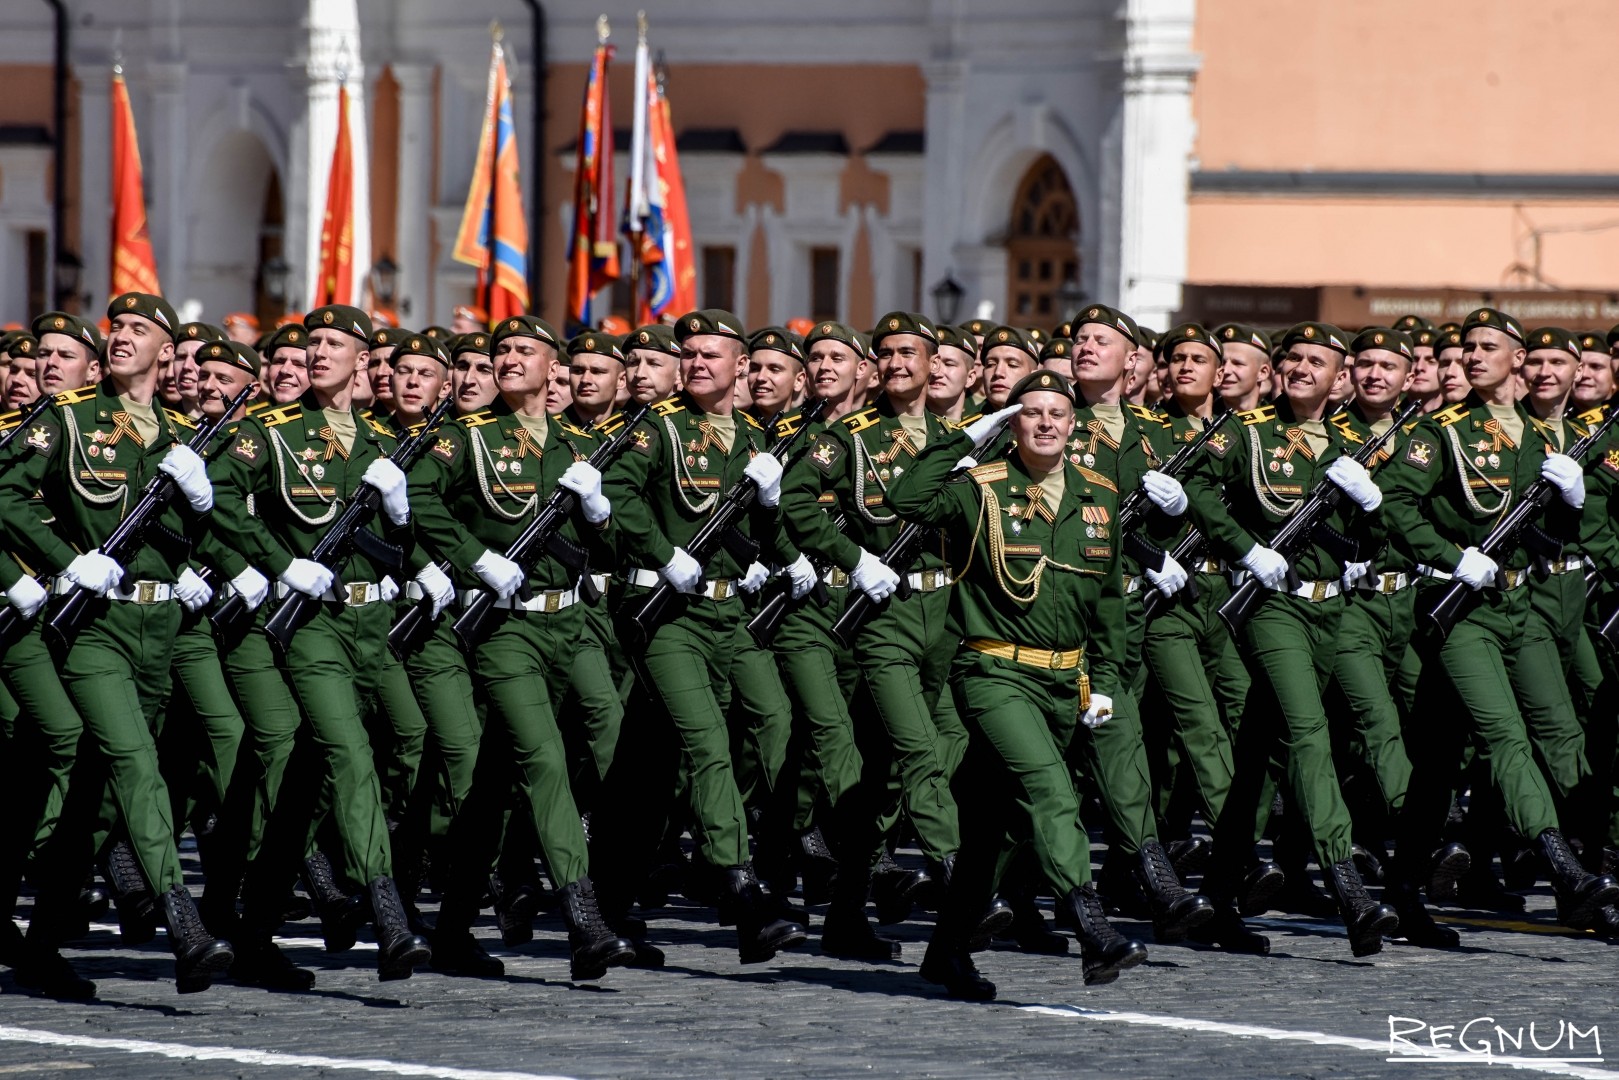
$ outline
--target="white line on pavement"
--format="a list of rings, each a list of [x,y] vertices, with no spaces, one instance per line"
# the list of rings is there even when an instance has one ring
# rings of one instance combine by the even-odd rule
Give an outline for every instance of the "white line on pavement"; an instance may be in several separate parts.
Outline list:
[[[284,1053],[223,1046],[197,1046],[132,1039],[72,1035],[37,1029],[0,1025],[0,1041],[154,1055],[175,1059],[202,1061],[224,1061],[247,1065],[349,1070],[397,1076],[435,1078],[439,1080],[569,1080],[565,1077],[507,1071],[493,1071],[397,1062],[383,1059],[354,1059]]]
[[[1390,1042],[1307,1031],[1286,1029],[1135,1012],[1090,1009],[1073,1006],[1019,1006],[1022,1011],[1071,1020],[1137,1025],[1218,1035],[1303,1043],[1375,1053],[1392,1062],[1423,1061],[1435,1064],[1503,1065],[1511,1068],[1585,1080],[1619,1080],[1619,1072],[1586,1067],[1566,1061],[1499,1055],[1490,1056],[1466,1051],[1403,1045],[1399,1054],[1392,1054]]]

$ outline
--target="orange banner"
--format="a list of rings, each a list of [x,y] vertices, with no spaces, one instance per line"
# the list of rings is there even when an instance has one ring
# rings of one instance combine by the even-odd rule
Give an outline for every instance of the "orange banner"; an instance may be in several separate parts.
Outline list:
[[[115,71],[112,83],[112,218],[111,289],[114,296],[129,292],[161,294],[154,255],[149,235],[144,200],[142,170],[134,120],[127,87],[121,73]]]
[[[326,204],[322,227],[319,270],[313,306],[353,303],[353,234],[354,228],[353,191],[354,169],[348,117],[348,97],[345,85],[340,84],[338,91],[338,127],[329,176]]]

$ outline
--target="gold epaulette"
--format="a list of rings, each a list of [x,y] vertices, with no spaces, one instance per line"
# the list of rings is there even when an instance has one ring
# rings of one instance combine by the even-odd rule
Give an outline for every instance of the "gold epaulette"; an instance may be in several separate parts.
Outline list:
[[[0,433],[8,431],[16,427],[21,421],[23,414],[22,409],[10,411],[0,415]]]
[[[1006,479],[1009,474],[1009,464],[1003,460],[998,460],[975,466],[967,471],[976,483],[984,485]]]
[[[945,420],[947,427],[951,430],[962,430],[977,420],[981,418],[982,413],[977,413],[970,415],[965,415],[958,421]]]
[[[787,438],[796,432],[802,425],[802,412],[787,416],[780,420],[774,425],[773,432],[777,439]]]
[[[1432,417],[1441,427],[1447,427],[1453,425],[1468,415],[1470,410],[1466,409],[1463,403],[1458,403],[1436,413]]]
[[[371,430],[381,436],[398,440],[398,435],[393,430],[383,423],[373,418],[368,421]]]
[[[1100,472],[1081,466],[1074,466],[1083,478],[1089,483],[1117,493],[1117,487],[1113,480]]]
[[[1339,434],[1348,441],[1358,444],[1364,444],[1365,438],[1354,428],[1352,418],[1345,414],[1338,414],[1331,418],[1333,424],[1338,430]]]
[[[685,411],[685,406],[677,396],[671,396],[653,404],[652,410],[658,417],[669,417]]]
[[[618,411],[604,418],[595,424],[591,430],[592,434],[608,437],[612,436],[624,427],[626,420],[624,411]]]
[[[763,430],[763,424],[750,413],[744,410],[738,412],[745,423],[758,430]]]
[[[566,433],[581,437],[590,437],[590,433],[585,430],[580,428],[567,419],[564,414],[556,414],[550,418]]]
[[[271,399],[265,399],[253,402],[246,406],[245,415],[249,417],[255,417],[259,414],[269,409],[276,407],[275,402]]]
[[[59,393],[53,398],[55,405],[62,406],[77,404],[93,398],[96,392],[96,386],[92,384],[72,390]]]
[[[458,422],[469,428],[474,428],[497,422],[498,418],[487,408],[458,418]]]
[[[299,418],[302,414],[301,406],[295,403],[264,411],[257,418],[266,428],[278,426]]]
[[[1148,407],[1131,403],[1127,407],[1137,418],[1148,422],[1155,423],[1167,428],[1172,426],[1171,421],[1164,415]]]
[[[1579,414],[1576,418],[1579,422],[1588,426],[1599,425],[1605,418],[1607,406],[1602,404]]]
[[[1245,426],[1251,426],[1271,422],[1276,419],[1276,408],[1272,405],[1262,405],[1254,409],[1238,413],[1239,417]]]
[[[842,418],[841,421],[851,434],[858,433],[880,423],[881,416],[877,408],[871,407]]]
[[[181,427],[191,429],[196,429],[198,425],[196,421],[183,413],[173,410],[165,408],[164,412],[170,421]]]

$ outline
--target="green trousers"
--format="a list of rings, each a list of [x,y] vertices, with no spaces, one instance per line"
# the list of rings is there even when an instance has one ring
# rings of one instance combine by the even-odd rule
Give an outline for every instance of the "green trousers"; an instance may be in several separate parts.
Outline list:
[[[171,664],[176,693],[167,718],[157,734],[160,757],[172,802],[172,815],[178,833],[202,816],[223,811],[227,790],[234,774],[245,726],[225,676],[210,625],[204,614],[182,612],[180,631],[175,641]]]
[[[1580,642],[1584,639],[1585,580],[1580,572],[1568,572],[1531,580],[1527,587],[1530,608],[1512,679],[1535,758],[1552,793],[1558,817],[1565,831],[1583,840],[1600,842],[1605,830],[1597,778],[1585,753],[1585,730],[1570,691]]]
[[[1419,667],[1411,641],[1414,628],[1416,587],[1411,586],[1394,593],[1352,592],[1344,607],[1332,675],[1354,730],[1353,747],[1368,776],[1374,781],[1379,826],[1404,803],[1412,768],[1405,749],[1404,730],[1409,726]]]
[[[775,793],[781,781],[792,724],[792,707],[773,653],[760,647],[746,629],[746,622],[758,609],[752,598],[743,597],[744,617],[736,622],[731,678],[733,694],[730,712],[732,749],[738,787],[745,806],[775,807]]]
[[[1071,747],[1078,768],[1096,784],[1104,812],[1110,844],[1123,856],[1134,856],[1147,841],[1157,839],[1157,822],[1139,702],[1146,689],[1146,668],[1142,660],[1146,626],[1145,611],[1138,591],[1126,596],[1126,654],[1122,668],[1129,680],[1113,694],[1113,714],[1106,724],[1097,729],[1084,729],[1076,733]]]
[[[411,796],[415,789],[427,738],[428,722],[416,697],[410,677],[402,663],[385,647],[381,659],[374,705],[368,719],[385,814],[393,822],[402,821],[407,814]],[[393,607],[389,612],[389,626],[403,608]]]
[[[425,753],[403,827],[409,831],[412,847],[447,838],[453,821],[460,816],[473,784],[484,727],[484,717],[467,660],[450,629],[452,618],[447,612],[440,617],[432,635],[405,662],[405,668],[427,726]]]
[[[582,811],[590,809],[614,757],[625,712],[622,679],[614,673],[609,651],[613,648],[613,628],[604,597],[597,605],[581,605],[582,634],[570,658],[568,697],[559,713],[573,764],[570,773],[571,786]]]

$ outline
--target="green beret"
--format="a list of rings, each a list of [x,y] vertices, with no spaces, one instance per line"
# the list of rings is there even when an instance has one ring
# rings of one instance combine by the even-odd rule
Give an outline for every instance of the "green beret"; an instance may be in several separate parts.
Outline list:
[[[1139,338],[1139,345],[1146,348],[1150,351],[1156,353],[1160,345],[1162,335],[1158,331],[1142,326],[1138,326]]]
[[[804,359],[803,342],[799,336],[779,326],[768,326],[752,333],[747,340],[747,350],[750,354],[757,351],[775,351],[787,354],[802,363]]]
[[[1402,329],[1381,327],[1369,327],[1364,329],[1352,340],[1350,352],[1357,355],[1363,351],[1382,350],[1399,353],[1409,360],[1414,360],[1414,349],[1411,335]]]
[[[590,330],[575,336],[566,344],[566,354],[570,358],[585,354],[601,355],[610,357],[621,362],[625,360],[620,337],[598,330]]]
[[[456,336],[446,327],[434,324],[430,325],[423,329],[422,333],[426,336],[438,341],[445,342]]]
[[[673,329],[669,326],[661,323],[651,323],[636,329],[623,340],[624,350],[643,349],[660,352],[679,357],[680,348]]]
[[[1048,337],[1047,333],[1043,329],[1036,327],[1027,327],[1026,332],[1030,338],[1038,345],[1043,344]]]
[[[1066,321],[1061,323],[1053,330],[1052,337],[1057,338],[1064,338],[1071,339],[1073,334],[1073,325],[1072,321]]]
[[[734,313],[718,308],[691,311],[681,316],[674,326],[675,338],[682,343],[694,336],[713,335],[728,337],[746,345],[743,323]]]
[[[1577,359],[1581,350],[1579,338],[1569,330],[1558,327],[1539,327],[1529,332],[1525,340],[1526,347],[1532,351],[1546,349],[1557,350],[1566,350]]]
[[[805,353],[816,343],[823,340],[831,340],[845,345],[854,350],[858,358],[867,358],[870,350],[868,342],[858,333],[844,324],[830,321],[825,321],[815,325],[813,329],[804,337]],[[977,346],[972,346],[968,351],[974,351]]]
[[[39,340],[26,330],[17,330],[6,335],[3,346],[0,346],[0,351],[5,353],[12,357],[35,356]]]
[[[1070,337],[1054,335],[1051,339],[1044,344],[1041,349],[1039,359],[1043,363],[1048,361],[1070,359],[1073,343]]]
[[[447,371],[449,367],[449,354],[446,350],[445,343],[421,333],[414,333],[404,337],[395,337],[396,348],[391,358],[391,363],[395,363],[407,356],[419,356],[431,359],[443,365]]]
[[[1461,328],[1464,339],[1472,329],[1481,327],[1497,329],[1518,340],[1521,344],[1526,342],[1526,336],[1520,322],[1514,317],[1495,309],[1485,307],[1476,309],[1468,314]]]
[[[1417,331],[1422,330],[1431,331],[1435,329],[1434,324],[1426,318],[1416,314],[1406,314],[1394,321],[1393,328],[1414,336]]]
[[[369,348],[374,328],[370,316],[362,309],[348,305],[331,304],[317,308],[307,313],[303,321],[304,328],[311,332],[324,328],[331,328],[358,338],[363,347]]]
[[[383,326],[375,328],[370,338],[369,345],[371,349],[400,346],[407,337],[411,336],[414,332],[402,327]]]
[[[256,378],[260,373],[261,358],[258,352],[249,345],[229,340],[220,340],[206,342],[194,358],[199,365],[206,362],[221,362],[237,368]]]
[[[1142,342],[1141,330],[1134,319],[1124,313],[1106,305],[1095,304],[1084,308],[1072,321],[1072,331],[1076,336],[1081,326],[1094,323],[1108,326],[1123,333],[1134,344],[1139,346]]]
[[[1447,330],[1440,330],[1434,347],[1436,354],[1448,348],[1461,348],[1464,344],[1463,336],[1459,327]]]
[[[161,296],[146,293],[130,292],[114,298],[109,304],[106,317],[110,320],[121,314],[131,313],[147,319],[158,325],[172,341],[179,332],[180,322],[174,308]]]
[[[289,323],[274,330],[266,339],[261,351],[264,356],[269,357],[282,348],[292,348],[307,350],[309,343],[309,333],[304,327],[296,323]]]
[[[1589,351],[1593,352],[1606,353],[1608,349],[1602,333],[1587,331],[1578,335],[1578,342],[1582,352]]]
[[[1440,335],[1437,329],[1431,328],[1420,328],[1409,332],[1414,346],[1433,347],[1437,342]]]
[[[103,343],[99,329],[93,324],[77,316],[58,311],[51,311],[41,315],[34,320],[30,329],[36,339],[41,339],[48,333],[61,334],[78,340],[92,349],[99,351]]]
[[[1223,344],[1228,343],[1245,344],[1259,349],[1269,355],[1272,345],[1269,335],[1259,328],[1233,322],[1228,322],[1215,327],[1211,333]]]
[[[978,345],[975,335],[970,334],[962,327],[941,323],[935,325],[938,346],[951,346],[973,355],[977,353]]]
[[[1282,334],[1280,345],[1281,349],[1288,350],[1295,344],[1322,345],[1343,354],[1349,353],[1348,336],[1339,328],[1330,324],[1312,321],[1297,323]]]
[[[462,353],[467,352],[488,356],[491,352],[490,336],[487,332],[479,330],[451,336],[447,342],[447,351],[452,358]]]
[[[1031,338],[1027,331],[1017,327],[1001,325],[989,328],[983,337],[980,349],[980,357],[986,356],[990,349],[1003,346],[1017,348],[1028,354],[1031,359],[1038,363],[1041,355],[1040,345]]]
[[[1462,328],[1460,323],[1452,321],[1441,324],[1435,329],[1442,334],[1454,330],[1460,332]]]
[[[862,356],[872,363],[876,363],[878,359],[874,340],[870,334],[862,331],[854,331],[853,335],[857,346]]]
[[[1610,328],[1606,335],[1607,346],[1611,349],[1615,344],[1619,344],[1619,325],[1615,325],[1614,327]]]
[[[1047,391],[1060,393],[1072,403],[1078,403],[1071,382],[1059,374],[1044,370],[1040,370],[1025,376],[1014,385],[1007,398],[1007,406],[1018,404],[1023,396],[1030,392]]]
[[[201,322],[188,322],[181,326],[176,336],[176,341],[190,341],[219,342],[227,340],[227,336],[222,329],[214,325]]]
[[[491,332],[490,343],[492,349],[508,338],[517,337],[528,337],[536,339],[552,346],[560,351],[563,346],[559,336],[550,324],[537,316],[523,314],[509,316],[498,323]]]
[[[975,318],[960,325],[975,337],[981,337],[988,329],[994,325],[991,321],[985,319]]]
[[[1156,352],[1160,352],[1167,357],[1176,345],[1188,341],[1205,346],[1214,350],[1217,359],[1220,355],[1220,340],[1210,331],[1197,322],[1186,322],[1173,327],[1160,336]]]
[[[891,311],[880,318],[871,333],[872,347],[876,348],[886,336],[905,334],[921,336],[937,344],[938,334],[934,323],[923,314],[900,311]]]

